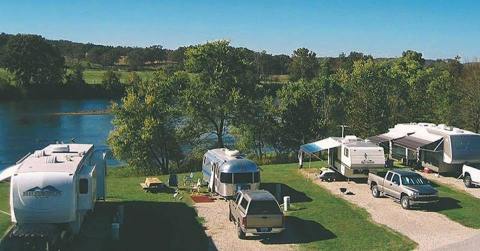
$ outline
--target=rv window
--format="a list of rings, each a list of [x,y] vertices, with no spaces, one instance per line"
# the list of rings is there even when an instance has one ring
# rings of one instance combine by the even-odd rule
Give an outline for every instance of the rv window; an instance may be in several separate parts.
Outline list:
[[[240,206],[244,209],[246,210],[248,205],[248,202],[244,197],[241,201]]]
[[[220,176],[220,182],[223,183],[232,184],[233,182],[232,177],[232,173],[221,173]]]
[[[349,156],[349,149],[348,148],[344,148],[344,156],[347,157]]]
[[[87,194],[88,192],[88,179],[80,179],[79,182],[79,190],[80,194]]]
[[[253,173],[235,173],[234,176],[233,182],[236,184],[243,183],[252,183],[253,177]]]
[[[259,183],[260,181],[260,172],[255,172],[254,175],[254,181],[252,182],[256,183]]]

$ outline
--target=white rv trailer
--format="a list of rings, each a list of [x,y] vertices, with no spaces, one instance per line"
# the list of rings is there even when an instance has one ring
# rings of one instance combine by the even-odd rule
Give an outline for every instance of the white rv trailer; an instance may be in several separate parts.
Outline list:
[[[236,150],[230,150],[226,148],[219,148],[217,149],[208,150],[204,155],[202,169],[203,177],[203,181],[207,183],[210,191],[215,192],[224,197],[230,197],[235,195],[240,190],[255,190],[259,189],[260,181],[260,171],[257,165],[252,161],[247,159]]]
[[[311,143],[302,145],[299,151],[299,164],[302,168],[305,154],[319,158],[316,154],[325,151],[328,153],[328,165],[333,169],[340,173],[347,178],[366,178],[371,169],[380,169],[385,167],[385,160],[384,149],[373,143],[364,140],[355,136],[350,135],[343,138],[336,137],[332,137]]]
[[[450,172],[455,173],[460,173],[464,163],[480,163],[480,135],[476,133],[469,131],[442,124],[438,125],[430,123],[409,123],[407,124],[397,124],[386,133],[375,136],[369,138],[371,141],[382,145],[389,150],[389,154],[391,158],[402,160],[406,164],[422,166],[428,167],[433,170],[440,173]]]
[[[47,246],[53,235],[70,236],[78,233],[82,223],[87,213],[93,211],[96,200],[105,199],[105,183],[106,167],[104,157],[94,151],[94,146],[90,144],[52,144],[27,156],[10,169],[10,201],[11,219],[15,226],[11,234],[13,238],[36,238],[44,236]]]

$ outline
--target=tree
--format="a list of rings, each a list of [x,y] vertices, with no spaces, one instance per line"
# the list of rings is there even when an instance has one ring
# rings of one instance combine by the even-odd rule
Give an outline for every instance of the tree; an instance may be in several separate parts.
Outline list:
[[[135,70],[139,68],[137,67],[143,66],[145,62],[145,55],[142,49],[132,49],[127,55],[127,62],[131,70]]]
[[[170,165],[171,160],[179,162],[182,155],[177,135],[176,127],[180,122],[177,97],[180,90],[177,86],[182,86],[184,81],[188,79],[184,74],[177,74],[171,77],[167,77],[161,74],[157,74],[152,80],[142,81],[129,87],[126,95],[122,100],[122,104],[115,103],[112,108],[114,129],[109,135],[108,142],[117,158],[128,161],[127,163],[147,173],[155,173],[159,170],[164,174],[169,173]]]
[[[73,67],[72,72],[68,73],[66,76],[66,84],[70,86],[80,87],[85,85],[86,83],[83,77],[83,73],[84,71],[83,67],[79,64],[78,64]]]
[[[460,106],[462,107],[460,115],[466,128],[472,130],[476,132],[480,132],[480,63],[473,63],[465,67],[460,80],[462,85],[461,92],[463,98],[460,101]]]
[[[164,60],[166,55],[165,51],[162,46],[158,45],[155,45],[145,48],[145,60],[150,62],[151,63],[159,62]]]
[[[352,73],[346,85],[348,98],[346,111],[347,115],[347,122],[351,129],[357,136],[366,137],[387,131],[390,125],[389,121],[388,88],[392,80],[389,77],[388,72],[389,66],[384,63],[377,63],[370,59],[368,60],[361,60],[354,63]]]
[[[292,60],[289,66],[289,72],[291,80],[296,81],[302,79],[307,81],[313,79],[317,74],[318,69],[319,65],[315,53],[305,48],[301,48],[294,51],[292,56]]]
[[[102,79],[101,83],[105,90],[110,91],[118,91],[120,88],[121,90],[121,84],[120,79],[117,73],[111,70],[107,70],[102,77]]]
[[[195,133],[197,137],[211,133],[215,135],[217,139],[217,147],[224,147],[224,143],[223,139],[227,127],[231,124],[242,119],[247,114],[251,112],[250,108],[255,95],[255,89],[258,82],[254,65],[253,63],[246,60],[245,52],[239,48],[235,48],[229,45],[228,41],[216,41],[193,47],[188,49],[186,53],[186,69],[195,75],[182,95],[183,99],[184,109],[188,131]]]
[[[48,43],[45,39],[40,36],[32,35],[19,35],[14,36],[9,39],[4,50],[4,66],[16,76],[17,84],[23,87],[28,87],[32,85],[45,84],[58,84],[62,82],[64,71],[64,59],[60,54],[59,50]]]

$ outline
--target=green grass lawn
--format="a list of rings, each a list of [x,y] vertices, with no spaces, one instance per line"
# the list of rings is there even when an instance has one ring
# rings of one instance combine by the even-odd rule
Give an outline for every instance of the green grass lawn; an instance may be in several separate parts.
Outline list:
[[[0,182],[0,210],[1,210],[8,213],[10,212],[9,209],[9,183],[4,183]],[[7,215],[1,212],[0,213],[0,239],[2,235],[3,237],[3,233],[7,230],[10,225],[10,216]]]
[[[107,70],[100,70],[88,69],[83,72],[84,80],[89,84],[100,84],[103,76],[106,71]],[[143,79],[148,79],[152,77],[154,73],[154,71],[134,71]],[[125,71],[115,71],[120,74],[120,81],[125,84],[129,72]]]
[[[480,229],[480,220],[479,211],[480,199],[476,198],[469,194],[463,191],[458,190],[454,188],[432,182],[432,184],[439,192],[440,200],[437,206],[432,207],[432,211],[433,210],[439,213],[443,214],[452,220],[457,222],[465,226],[473,228]]]
[[[274,187],[276,183],[281,183],[283,192],[291,196],[293,210],[287,214],[296,235],[305,239],[300,241],[301,248],[317,250],[399,250],[411,250],[415,248],[416,244],[408,238],[385,227],[378,225],[371,221],[370,216],[366,211],[346,201],[335,196],[301,175],[298,171],[297,164],[263,165],[262,180],[262,186],[268,189]]]

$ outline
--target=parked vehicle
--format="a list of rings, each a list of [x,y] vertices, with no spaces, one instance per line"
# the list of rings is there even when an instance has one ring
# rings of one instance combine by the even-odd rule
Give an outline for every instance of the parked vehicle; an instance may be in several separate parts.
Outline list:
[[[328,138],[301,146],[299,152],[299,164],[302,168],[305,154],[319,158],[316,154],[326,150],[328,154],[328,166],[348,178],[367,178],[370,170],[375,169],[381,169],[385,167],[385,162],[384,149],[381,147],[375,144],[352,135],[349,135],[343,138],[333,137]]]
[[[370,187],[373,197],[377,198],[383,195],[390,197],[401,203],[402,208],[408,209],[412,206],[422,204],[434,203],[438,202],[438,193],[436,189],[431,186],[429,182],[420,175],[412,171],[398,169],[385,172],[370,173],[368,177],[368,184]]]
[[[480,185],[480,165],[465,164],[462,169],[463,179],[465,186],[469,188],[471,187],[478,186]]]
[[[94,146],[89,144],[52,144],[27,156],[11,168],[10,199],[11,219],[15,226],[12,232],[12,238],[40,238],[45,241],[45,245],[51,247],[60,237],[72,236],[78,233],[87,213],[93,211],[96,201],[100,199],[105,199],[105,185],[106,163],[103,154],[94,151]]]
[[[236,199],[229,202],[229,220],[236,225],[237,234],[240,239],[244,239],[247,233],[258,234],[277,234],[282,232],[285,228],[284,216],[275,197],[267,191],[263,190],[258,190],[254,191],[250,190],[248,191],[239,191],[237,194]]]
[[[247,159],[237,151],[223,148],[209,150],[205,153],[202,167],[203,181],[208,184],[209,190],[218,194],[224,197],[231,197],[236,195],[237,191],[242,190],[255,190],[259,188],[260,182],[260,171],[257,165],[252,161]]]
[[[467,163],[480,163],[480,134],[470,131],[443,124],[438,125],[430,123],[408,123],[404,124],[397,124],[386,133],[370,137],[369,140],[378,144],[384,147],[388,150],[390,158],[401,160],[407,165],[427,167],[432,170],[439,173],[449,173],[460,174],[463,165]]]

